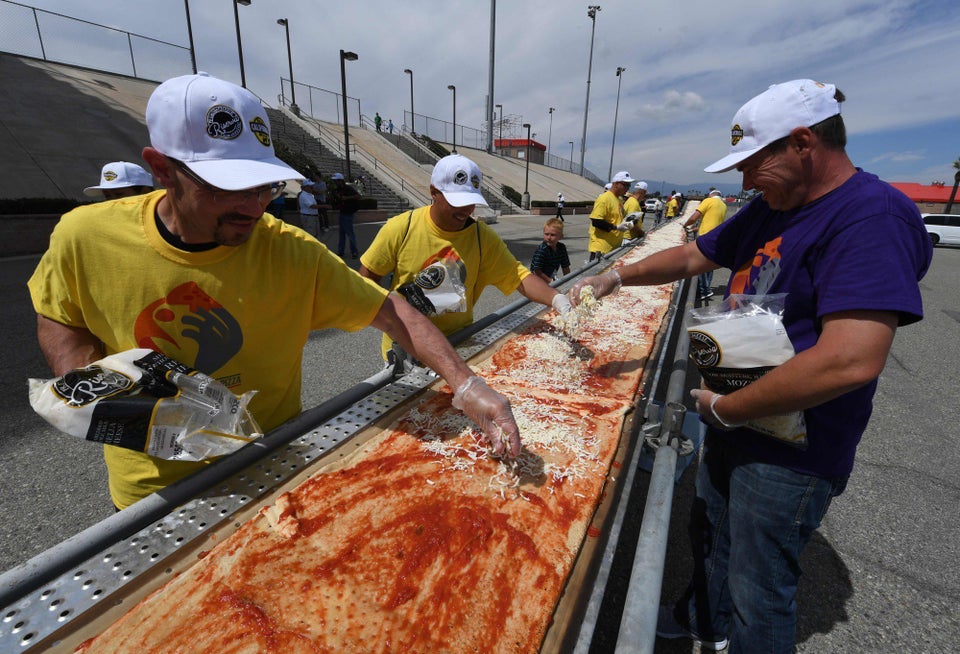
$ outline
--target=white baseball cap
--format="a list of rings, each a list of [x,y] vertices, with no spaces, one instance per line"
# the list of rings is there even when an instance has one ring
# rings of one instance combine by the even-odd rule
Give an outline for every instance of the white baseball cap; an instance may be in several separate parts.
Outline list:
[[[731,147],[728,155],[705,168],[705,172],[717,173],[729,171],[746,159],[771,143],[790,134],[796,127],[809,127],[840,113],[840,102],[835,99],[836,86],[807,79],[801,79],[772,85],[765,92],[751,99],[738,110],[733,118],[731,132]]]
[[[635,192],[639,190],[643,190],[644,191],[648,190],[648,186],[646,182],[642,181],[638,181],[634,186],[633,191]]]
[[[330,180],[343,180],[345,179],[342,173],[335,173],[331,176]]]
[[[149,99],[146,110],[146,120],[152,146],[165,155],[183,163],[193,172],[213,186],[226,190],[248,189],[290,179],[301,180],[305,177],[275,156],[268,117],[258,98],[246,89],[202,72],[169,79],[156,88]]]
[[[627,171],[619,171],[612,177],[611,183],[623,182],[624,183],[630,184],[636,181]]]
[[[92,197],[103,197],[103,189],[116,189],[140,186],[153,187],[154,181],[151,175],[142,167],[133,163],[121,161],[108,163],[102,167],[100,185],[87,187],[83,191],[85,195]]]
[[[604,185],[604,187],[606,190],[610,190],[612,187],[612,182],[608,182],[608,183]]]
[[[437,162],[433,170],[431,178],[431,185],[442,193],[447,202],[452,206],[457,207],[472,205],[478,205],[489,206],[479,189],[482,181],[482,174],[478,166],[473,161],[462,155],[456,154],[444,157]]]
[[[708,197],[711,196],[721,196],[722,194],[719,190],[715,189],[714,189],[709,192]]]

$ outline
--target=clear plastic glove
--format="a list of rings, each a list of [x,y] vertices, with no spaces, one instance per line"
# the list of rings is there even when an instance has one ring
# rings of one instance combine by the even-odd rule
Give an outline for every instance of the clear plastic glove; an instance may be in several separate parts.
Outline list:
[[[720,398],[725,396],[705,389],[693,389],[689,392],[696,404],[696,410],[707,423],[722,430],[730,430],[742,426],[742,423],[729,423],[722,419],[717,412],[715,405]]]
[[[611,294],[617,290],[622,286],[622,280],[619,273],[614,269],[602,275],[587,277],[575,284],[568,293],[568,297],[575,308],[580,302],[581,290],[587,286],[592,286],[594,298],[598,299]]]
[[[576,312],[568,297],[558,292],[551,300],[551,305],[559,314],[566,329],[575,329],[578,323],[578,317]]]
[[[617,226],[617,231],[625,232],[633,228],[635,224],[631,221],[624,221]]]
[[[518,427],[513,416],[508,399],[490,388],[482,378],[473,374],[457,388],[454,394],[453,405],[471,418],[482,431],[490,444],[495,455],[513,458],[521,453],[521,442]]]

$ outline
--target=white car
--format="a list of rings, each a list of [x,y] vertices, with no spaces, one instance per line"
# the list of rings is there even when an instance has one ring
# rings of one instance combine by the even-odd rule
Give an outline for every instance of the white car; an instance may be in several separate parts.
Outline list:
[[[948,214],[922,214],[922,218],[928,232],[932,241],[933,245],[943,244],[956,245],[960,245],[960,215]]]
[[[643,208],[644,212],[650,211],[651,212],[657,212],[661,211],[663,207],[663,203],[658,199],[654,198],[650,198],[645,200]]]

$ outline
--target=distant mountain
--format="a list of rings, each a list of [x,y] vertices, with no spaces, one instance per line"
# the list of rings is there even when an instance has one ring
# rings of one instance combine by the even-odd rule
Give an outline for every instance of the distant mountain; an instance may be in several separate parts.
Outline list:
[[[648,194],[665,196],[674,191],[680,191],[683,195],[702,194],[706,194],[712,188],[716,188],[722,192],[725,196],[730,195],[736,196],[743,189],[740,183],[720,183],[710,180],[702,182],[683,184],[665,181],[648,181]]]

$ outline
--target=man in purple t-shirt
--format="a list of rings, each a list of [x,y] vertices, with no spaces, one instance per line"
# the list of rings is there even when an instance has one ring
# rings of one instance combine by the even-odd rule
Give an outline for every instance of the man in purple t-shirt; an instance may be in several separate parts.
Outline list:
[[[661,607],[657,633],[664,638],[695,638],[705,649],[735,652],[792,652],[795,639],[795,601],[801,552],[828,509],[831,499],[843,491],[872,409],[872,399],[897,328],[923,318],[919,283],[930,263],[933,251],[916,207],[908,198],[875,176],[855,168],[845,152],[846,134],[839,108],[845,96],[832,85],[802,79],[774,85],[742,106],[732,120],[730,153],[704,170],[721,173],[735,168],[743,174],[743,188],[761,193],[736,215],[698,240],[661,252],[628,266],[579,282],[569,293],[575,303],[582,285],[591,284],[598,298],[615,291],[622,285],[658,284],[726,267],[732,271],[726,294],[786,294],[783,322],[796,355],[752,383],[724,396],[704,389],[691,391],[701,417],[708,425],[693,512],[694,575],[686,594],[675,607]],[[806,446],[798,447],[741,426],[750,420],[800,411],[806,422]]]

